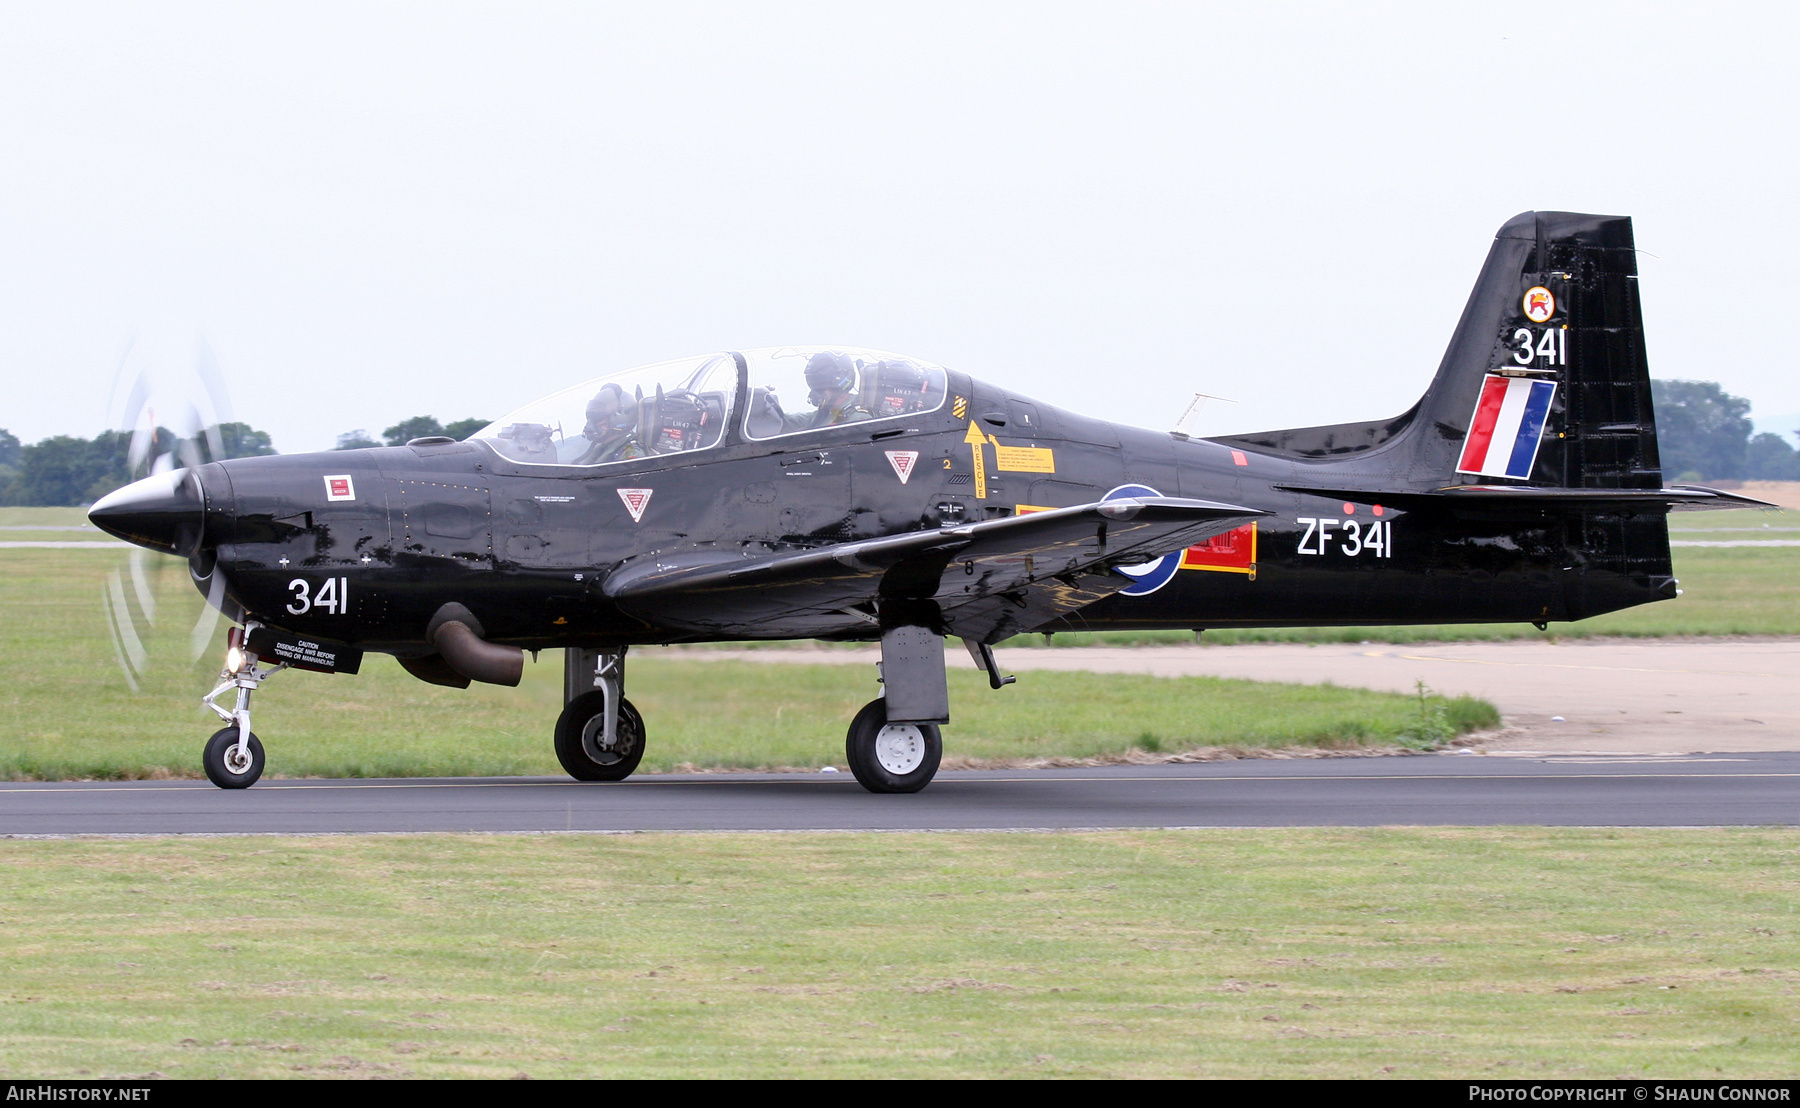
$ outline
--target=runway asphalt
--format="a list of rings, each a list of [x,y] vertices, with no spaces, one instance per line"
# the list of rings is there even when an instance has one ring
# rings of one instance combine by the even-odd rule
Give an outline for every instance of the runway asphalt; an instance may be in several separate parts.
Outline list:
[[[222,791],[204,782],[15,783],[0,785],[0,836],[495,832],[1036,830],[1171,827],[1506,825],[1621,826],[1800,825],[1800,752],[1637,757],[1457,755],[1241,761],[1099,768],[944,772],[919,795],[866,794],[847,774],[645,775],[617,784],[582,784],[563,779],[268,780],[243,791]]]

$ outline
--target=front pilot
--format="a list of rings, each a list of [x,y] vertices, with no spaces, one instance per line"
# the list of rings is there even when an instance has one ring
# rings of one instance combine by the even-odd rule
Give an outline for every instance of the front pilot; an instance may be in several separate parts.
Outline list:
[[[634,432],[637,421],[636,405],[627,403],[621,387],[615,383],[606,383],[588,404],[583,435],[592,445],[570,464],[588,465],[647,456],[649,452],[637,441]]]

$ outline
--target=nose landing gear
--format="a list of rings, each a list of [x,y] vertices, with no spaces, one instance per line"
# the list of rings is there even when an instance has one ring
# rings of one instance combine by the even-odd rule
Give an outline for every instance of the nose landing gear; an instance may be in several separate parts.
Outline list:
[[[258,656],[244,648],[245,635],[252,624],[244,628],[233,627],[229,632],[225,665],[220,674],[220,684],[202,699],[202,704],[220,717],[227,725],[209,738],[203,749],[202,762],[207,778],[218,787],[228,789],[248,788],[260,778],[265,762],[262,743],[251,731],[250,697],[265,679],[289,666],[285,661],[269,669],[260,669]],[[215,703],[218,697],[233,688],[237,689],[235,710],[228,710]]]

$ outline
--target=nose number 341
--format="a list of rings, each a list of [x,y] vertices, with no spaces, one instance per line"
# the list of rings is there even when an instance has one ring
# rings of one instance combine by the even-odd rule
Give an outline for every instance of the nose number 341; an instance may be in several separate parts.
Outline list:
[[[347,577],[325,578],[319,585],[316,593],[312,592],[310,584],[304,579],[297,578],[290,581],[287,587],[293,595],[285,610],[290,614],[301,615],[318,608],[332,615],[348,614],[348,598]]]

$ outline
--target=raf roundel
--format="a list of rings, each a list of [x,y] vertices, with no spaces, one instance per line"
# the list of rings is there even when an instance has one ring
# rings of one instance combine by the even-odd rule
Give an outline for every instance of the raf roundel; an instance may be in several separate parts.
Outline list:
[[[1525,293],[1522,300],[1523,312],[1529,321],[1540,324],[1547,322],[1554,315],[1556,308],[1555,296],[1544,286],[1534,286]]]
[[[1185,552],[1184,548],[1146,562],[1132,565],[1114,567],[1115,572],[1132,579],[1134,583],[1120,590],[1121,595],[1132,597],[1144,596],[1156,591],[1168,583],[1180,568]],[[1135,483],[1117,486],[1103,496],[1103,501],[1135,497],[1161,497],[1161,492],[1149,486]]]

